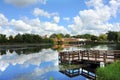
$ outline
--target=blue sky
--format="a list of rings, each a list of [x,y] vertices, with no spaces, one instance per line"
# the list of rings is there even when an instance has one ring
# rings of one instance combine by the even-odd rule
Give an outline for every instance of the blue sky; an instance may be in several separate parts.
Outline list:
[[[19,33],[23,34],[24,33],[29,33],[43,35],[50,35],[54,33],[59,33],[75,35],[79,34],[83,34],[88,33],[98,35],[104,33],[105,33],[110,30],[115,31],[120,31],[120,0],[0,0],[0,33],[8,35],[15,35]]]

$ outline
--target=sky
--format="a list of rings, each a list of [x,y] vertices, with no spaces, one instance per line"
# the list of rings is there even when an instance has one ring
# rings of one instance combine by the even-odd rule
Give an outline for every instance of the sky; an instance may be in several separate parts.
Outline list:
[[[19,33],[22,34],[27,33],[34,34],[38,34],[42,36],[46,35],[50,35],[54,33],[58,34],[59,33],[75,35],[87,34],[85,33],[91,34],[98,35],[106,33],[109,31],[120,31],[120,0],[0,0],[0,34],[6,34],[7,36],[11,35],[15,35]]]

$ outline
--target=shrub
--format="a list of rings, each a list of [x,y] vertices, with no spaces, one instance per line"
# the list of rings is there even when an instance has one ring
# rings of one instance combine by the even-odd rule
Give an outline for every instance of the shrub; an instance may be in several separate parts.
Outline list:
[[[120,61],[117,61],[113,63],[106,66],[107,67],[98,68],[96,73],[97,75],[97,80],[120,80]]]

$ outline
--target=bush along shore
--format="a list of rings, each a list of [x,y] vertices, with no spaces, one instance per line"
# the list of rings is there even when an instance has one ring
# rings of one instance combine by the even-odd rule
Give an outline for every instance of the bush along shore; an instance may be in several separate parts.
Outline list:
[[[98,68],[96,73],[97,75],[97,80],[120,80],[120,61],[117,61],[113,63],[108,65],[105,67]]]
[[[6,37],[6,35],[2,34],[0,34],[0,45],[10,45],[14,44],[12,45],[21,44],[44,44],[45,42],[45,44],[49,43],[53,44],[53,40],[49,38],[44,38],[38,35],[34,34],[18,34],[15,36],[11,36],[13,35]]]

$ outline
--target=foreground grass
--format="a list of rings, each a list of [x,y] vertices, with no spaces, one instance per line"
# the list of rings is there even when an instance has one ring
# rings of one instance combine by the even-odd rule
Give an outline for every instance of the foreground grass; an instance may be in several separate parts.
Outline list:
[[[120,61],[117,61],[105,67],[99,68],[97,70],[97,80],[120,80]]]

